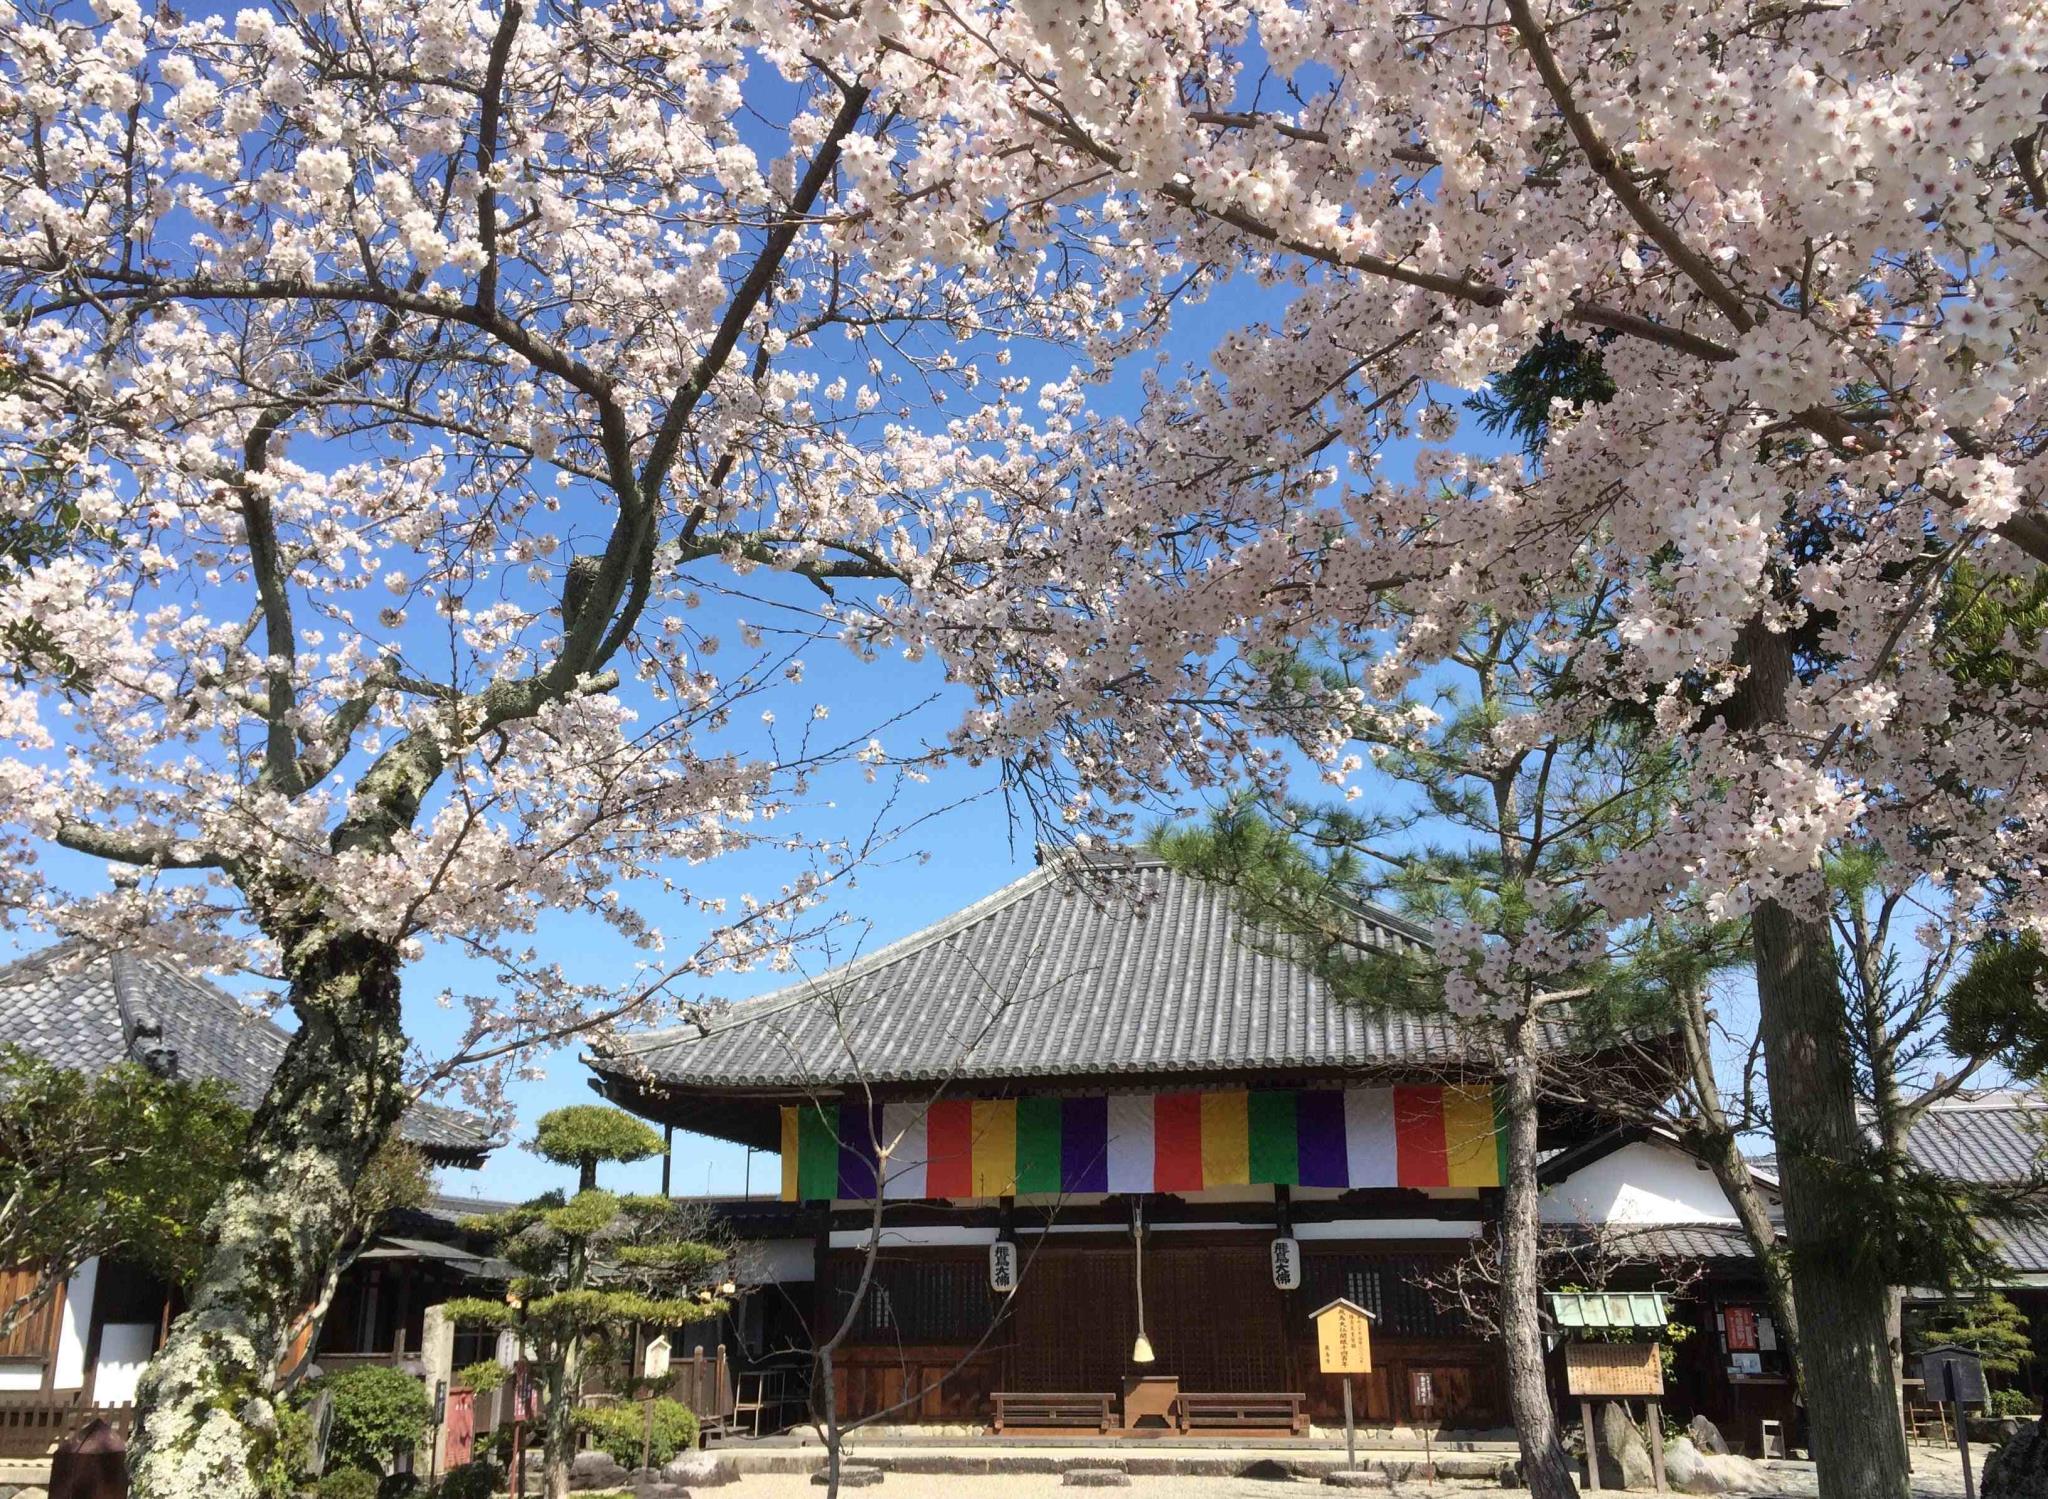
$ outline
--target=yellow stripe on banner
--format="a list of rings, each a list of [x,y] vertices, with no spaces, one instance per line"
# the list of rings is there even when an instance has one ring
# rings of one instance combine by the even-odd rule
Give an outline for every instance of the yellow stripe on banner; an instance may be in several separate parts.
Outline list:
[[[1496,1139],[1496,1121],[1491,1087],[1459,1087],[1445,1086],[1442,1097],[1448,1184],[1455,1187],[1495,1187],[1501,1185]]]
[[[1011,1195],[1015,1192],[1017,1136],[1015,1100],[974,1100],[971,1111],[972,1146],[971,1151],[972,1195],[988,1197]]]
[[[1219,1092],[1201,1094],[1201,1153],[1204,1187],[1248,1184],[1250,1179],[1247,1094],[1243,1092]]]
[[[781,1119],[780,1145],[781,1181],[781,1200],[791,1202],[799,1200],[798,1193],[799,1166],[800,1156],[797,1109],[792,1106],[783,1106],[780,1111]]]

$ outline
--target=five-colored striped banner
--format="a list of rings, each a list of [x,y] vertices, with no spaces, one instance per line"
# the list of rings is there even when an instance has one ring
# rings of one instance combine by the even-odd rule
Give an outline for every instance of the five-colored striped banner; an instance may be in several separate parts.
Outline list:
[[[878,1140],[892,1146],[879,1191],[888,1200],[1074,1193],[1182,1192],[1237,1185],[1328,1187],[1498,1187],[1503,1179],[1504,1139],[1493,1089],[1483,1086],[1404,1086],[1387,1088],[1273,1090],[923,1101],[786,1106],[782,1109],[781,1182],[783,1200],[872,1199],[877,1189]]]

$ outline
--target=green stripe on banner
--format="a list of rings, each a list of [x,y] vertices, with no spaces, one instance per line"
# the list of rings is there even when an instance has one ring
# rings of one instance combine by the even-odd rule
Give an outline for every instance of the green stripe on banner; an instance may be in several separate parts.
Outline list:
[[[1291,1091],[1253,1091],[1248,1100],[1249,1177],[1253,1184],[1298,1185],[1299,1172],[1295,1093]]]
[[[798,1194],[800,1201],[828,1200],[837,1197],[839,1144],[832,1124],[816,1105],[807,1104],[798,1106]]]
[[[1058,1194],[1061,1190],[1062,1105],[1060,1099],[1052,1097],[1025,1097],[1017,1100],[1016,1123],[1016,1192]]]
[[[1492,1091],[1494,1106],[1496,1152],[1499,1185],[1505,1188],[1508,1178],[1508,1130],[1509,1126],[1504,1087],[1496,1086]]]

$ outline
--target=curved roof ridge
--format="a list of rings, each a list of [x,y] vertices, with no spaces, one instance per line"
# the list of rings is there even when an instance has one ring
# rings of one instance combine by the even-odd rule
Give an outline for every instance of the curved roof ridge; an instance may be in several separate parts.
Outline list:
[[[982,899],[861,958],[707,1017],[707,1023],[609,1039],[584,1057],[600,1074],[644,1086],[753,1090],[833,1085],[856,1078],[877,1082],[1069,1076],[1280,1073],[1373,1067],[1405,1071],[1491,1065],[1485,1040],[1448,1016],[1413,1017],[1344,1001],[1286,943],[1266,942],[1228,890],[1141,852],[1063,851]],[[1357,919],[1374,944],[1394,950],[1428,946],[1425,929],[1367,910]],[[1542,1031],[1547,1047],[1568,1044],[1567,1027],[1548,1021]],[[845,1006],[827,1001],[844,992],[859,1013],[849,1026]]]
[[[761,995],[730,1003],[717,1013],[714,1023],[676,1026],[626,1038],[600,1054],[624,1058],[644,1049],[685,1045],[758,1022],[810,1001],[819,991],[831,985],[848,984],[978,924],[1059,877],[1058,865],[1048,860],[961,910],[835,967]]]

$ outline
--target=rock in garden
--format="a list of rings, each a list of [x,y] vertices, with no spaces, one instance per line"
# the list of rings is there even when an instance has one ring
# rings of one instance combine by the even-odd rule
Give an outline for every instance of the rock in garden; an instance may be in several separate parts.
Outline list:
[[[1691,1442],[1702,1454],[1725,1455],[1731,1451],[1727,1441],[1713,1421],[1703,1415],[1694,1415],[1687,1429]]]
[[[1117,1487],[1130,1486],[1129,1474],[1120,1469],[1107,1467],[1072,1467],[1063,1471],[1061,1481],[1064,1486],[1091,1487]]]
[[[663,1482],[699,1487],[717,1487],[736,1482],[740,1476],[736,1464],[729,1458],[702,1451],[694,1451],[676,1456],[662,1470]]]
[[[883,1479],[883,1471],[877,1467],[855,1464],[842,1464],[840,1469],[839,1484],[841,1488],[855,1488],[879,1485]],[[819,1486],[828,1486],[830,1482],[829,1470],[819,1469],[811,1475],[811,1484]]]
[[[1773,1479],[1759,1464],[1737,1454],[1702,1452],[1689,1437],[1678,1437],[1667,1445],[1665,1455],[1667,1482],[1672,1490],[1683,1493],[1710,1494],[1763,1492],[1774,1487]]]
[[[2044,1440],[2042,1425],[2037,1421],[2026,1426],[1990,1455],[1983,1466],[1981,1492],[1983,1499],[2048,1499],[2048,1440]]]
[[[624,1488],[628,1480],[628,1471],[607,1453],[593,1450],[579,1453],[571,1460],[569,1477],[570,1487],[577,1490],[607,1490]]]
[[[1391,1488],[1391,1476],[1383,1469],[1365,1469],[1329,1470],[1322,1475],[1322,1483],[1328,1486],[1351,1489],[1387,1490]]]
[[[1628,1489],[1650,1489],[1654,1482],[1654,1471],[1647,1439],[1620,1402],[1602,1403],[1595,1421],[1600,1455],[1601,1486]]]

